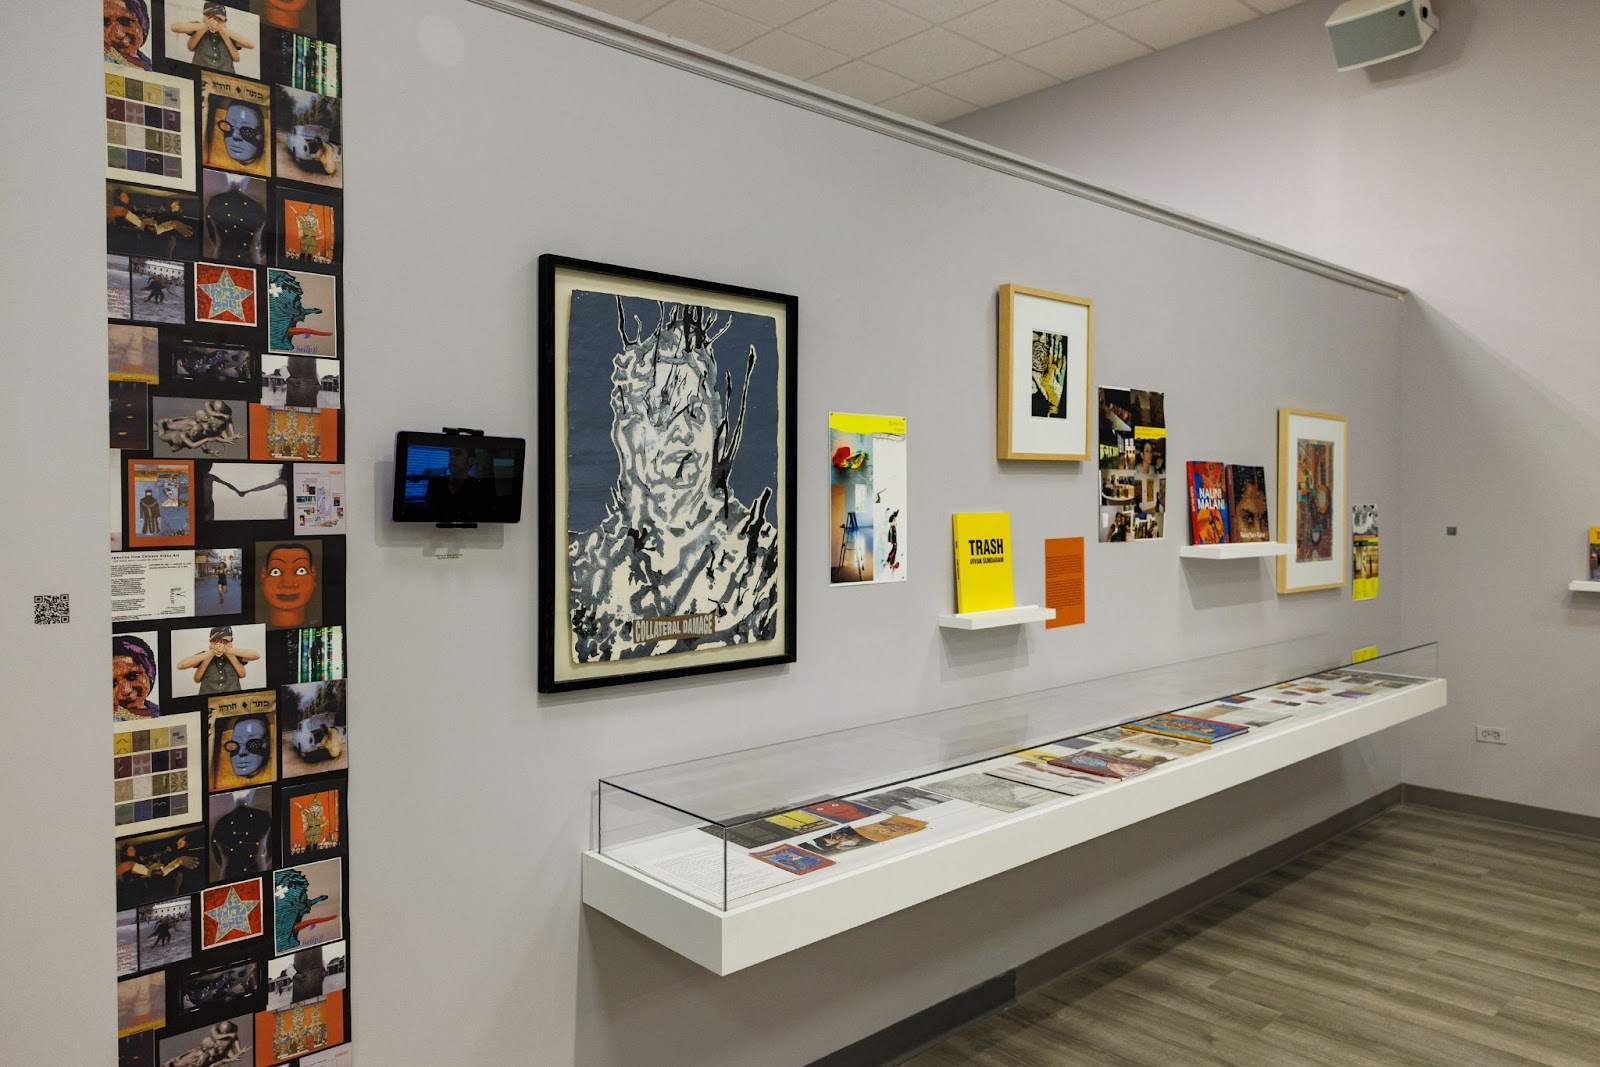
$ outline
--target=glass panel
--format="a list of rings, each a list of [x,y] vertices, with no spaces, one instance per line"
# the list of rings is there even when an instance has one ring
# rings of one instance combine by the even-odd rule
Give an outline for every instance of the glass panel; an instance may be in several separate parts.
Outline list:
[[[1016,812],[1104,790],[1172,760],[1215,752],[1204,741],[1271,729],[1349,708],[1437,676],[1437,645],[1422,645],[1351,666],[1348,644],[1322,637],[1264,646],[602,779],[600,785],[599,850],[680,891],[721,908],[795,885],[795,878],[845,863],[853,867],[900,850],[879,847],[910,838],[924,844],[1009,818]],[[1144,723],[1166,726],[1166,734],[1119,728],[1166,711],[1204,719],[1206,723]]]

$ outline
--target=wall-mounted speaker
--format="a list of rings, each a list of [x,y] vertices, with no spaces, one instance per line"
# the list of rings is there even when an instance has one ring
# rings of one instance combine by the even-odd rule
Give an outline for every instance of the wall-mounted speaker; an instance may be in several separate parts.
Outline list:
[[[1344,0],[1326,22],[1338,70],[1347,71],[1386,61],[1420,50],[1439,28],[1439,20],[1431,0]]]

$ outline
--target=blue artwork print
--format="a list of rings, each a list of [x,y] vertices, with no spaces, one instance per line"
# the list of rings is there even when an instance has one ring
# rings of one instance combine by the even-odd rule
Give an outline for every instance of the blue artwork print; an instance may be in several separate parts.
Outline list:
[[[280,954],[290,952],[301,946],[302,928],[311,924],[307,919],[314,907],[328,899],[327,895],[309,896],[309,880],[300,870],[290,869],[276,872],[274,878],[275,952]]]
[[[335,295],[332,277],[277,269],[270,269],[267,273],[269,351],[300,353],[331,357],[337,356]]]
[[[776,639],[779,622],[779,360],[777,320],[767,315],[579,290],[572,293],[569,326],[567,396],[567,488],[569,607],[574,663],[619,660]]]

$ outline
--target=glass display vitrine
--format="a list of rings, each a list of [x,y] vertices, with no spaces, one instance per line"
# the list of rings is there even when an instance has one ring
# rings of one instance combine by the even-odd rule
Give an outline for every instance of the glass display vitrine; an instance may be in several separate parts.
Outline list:
[[[1069,847],[1096,826],[1114,828],[1130,815],[1205,795],[1382,729],[1443,704],[1435,644],[1422,645],[1354,664],[1327,639],[1312,638],[1264,646],[600,779],[597,854],[621,870],[717,911],[745,908],[932,850],[973,846],[985,836],[1028,821]],[[1232,735],[1209,743],[1140,729],[1142,723],[1165,712],[1223,725],[1188,729]],[[1017,853],[1019,863],[1051,850],[1048,836]],[[1065,809],[1082,817],[1047,824],[1039,817]]]

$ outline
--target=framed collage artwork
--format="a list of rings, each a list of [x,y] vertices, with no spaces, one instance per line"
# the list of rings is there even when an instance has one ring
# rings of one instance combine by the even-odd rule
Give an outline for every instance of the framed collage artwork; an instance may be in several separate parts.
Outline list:
[[[1290,545],[1290,553],[1278,561],[1277,590],[1280,594],[1339,588],[1345,581],[1345,564],[1351,553],[1346,519],[1347,423],[1343,416],[1285,408],[1279,410],[1279,453],[1278,522],[1279,536]]]
[[[797,297],[556,256],[540,257],[540,513],[541,517],[539,690],[553,692],[790,662],[796,658],[794,542]]]
[[[1000,287],[998,317],[997,458],[1058,461],[1079,461],[1091,459],[1092,300],[1016,285]]]

